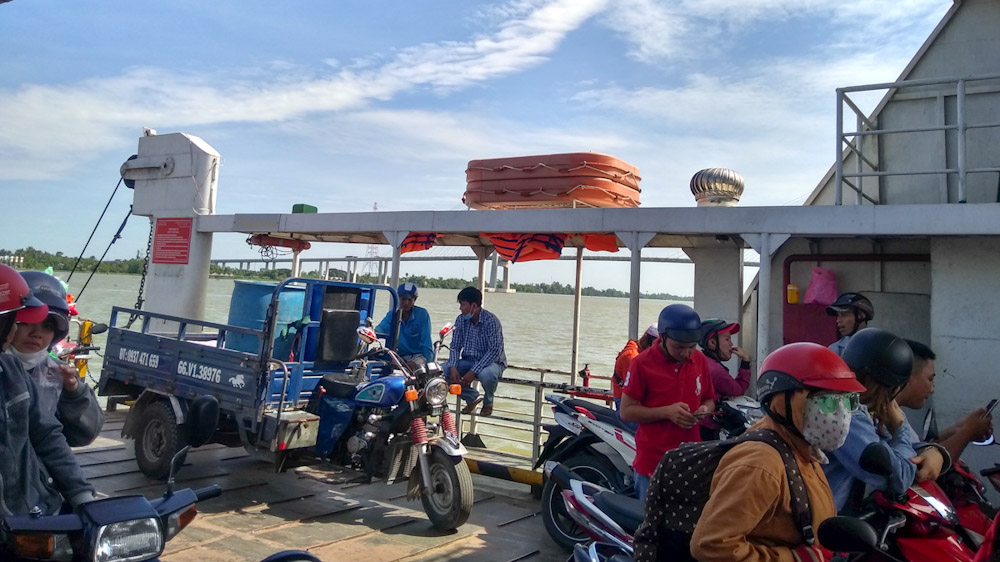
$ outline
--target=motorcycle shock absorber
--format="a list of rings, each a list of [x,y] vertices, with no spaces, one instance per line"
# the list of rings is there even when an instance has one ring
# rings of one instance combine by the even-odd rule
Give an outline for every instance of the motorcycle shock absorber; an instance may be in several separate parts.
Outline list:
[[[413,445],[421,445],[427,443],[428,439],[427,435],[427,431],[424,419],[416,416],[410,423],[410,432]]]
[[[442,414],[441,419],[441,423],[442,427],[445,432],[449,432],[457,437],[458,434],[454,416],[448,408]]]

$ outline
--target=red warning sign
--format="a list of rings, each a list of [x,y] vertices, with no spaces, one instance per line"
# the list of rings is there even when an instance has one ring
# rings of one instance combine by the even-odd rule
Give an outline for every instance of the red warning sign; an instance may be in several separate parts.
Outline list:
[[[184,265],[188,264],[189,260],[193,221],[193,218],[160,218],[156,220],[152,254],[152,263]]]

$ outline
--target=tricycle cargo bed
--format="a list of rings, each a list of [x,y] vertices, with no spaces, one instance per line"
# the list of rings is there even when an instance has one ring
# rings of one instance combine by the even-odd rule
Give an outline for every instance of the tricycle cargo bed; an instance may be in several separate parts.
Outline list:
[[[246,408],[253,409],[257,393],[258,375],[264,370],[263,361],[259,354],[216,347],[201,334],[189,340],[186,331],[192,326],[217,330],[216,340],[221,339],[228,330],[248,331],[252,330],[147,313],[139,312],[141,321],[162,320],[175,323],[180,327],[173,333],[142,333],[116,327],[110,328],[100,386],[101,394],[108,394],[107,389],[115,380],[131,386],[191,400],[199,395],[214,395],[224,411],[240,412]],[[113,314],[138,312],[115,307]]]

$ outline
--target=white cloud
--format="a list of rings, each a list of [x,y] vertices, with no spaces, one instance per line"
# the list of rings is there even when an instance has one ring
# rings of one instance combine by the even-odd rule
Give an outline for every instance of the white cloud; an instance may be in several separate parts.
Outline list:
[[[629,56],[646,63],[670,63],[710,53],[720,53],[739,45],[756,25],[770,26],[797,18],[821,18],[830,22],[837,35],[829,44],[856,50],[859,42],[869,45],[889,37],[905,37],[915,24],[924,28],[939,20],[947,6],[942,0],[902,0],[891,2],[875,0],[846,0],[839,2],[824,0],[659,0],[619,0],[606,13],[605,23],[631,45]]]
[[[381,67],[372,67],[370,60],[360,67],[348,67],[326,78],[304,77],[298,67],[277,60],[268,67],[268,80],[258,76],[250,79],[214,74],[181,73],[155,68],[136,68],[115,77],[82,81],[69,87],[29,85],[13,92],[0,93],[0,152],[13,155],[12,164],[0,170],[0,180],[53,178],[63,175],[89,157],[126,142],[140,125],[192,126],[230,122],[263,122],[288,120],[308,113],[339,111],[362,107],[375,100],[386,100],[403,92],[424,87],[444,92],[525,70],[540,63],[557,47],[565,36],[605,6],[606,0],[557,0],[539,5],[516,3],[515,18],[501,22],[493,33],[466,40],[424,44],[404,49]],[[50,161],[52,153],[60,154],[57,162]]]

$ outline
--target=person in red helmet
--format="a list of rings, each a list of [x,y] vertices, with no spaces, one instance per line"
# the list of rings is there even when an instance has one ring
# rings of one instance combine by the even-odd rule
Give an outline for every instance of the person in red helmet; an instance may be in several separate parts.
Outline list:
[[[702,324],[703,334],[699,344],[708,361],[709,370],[715,391],[715,403],[734,397],[744,395],[749,387],[751,372],[750,356],[747,351],[733,344],[732,336],[740,332],[740,325],[717,318],[705,319]],[[718,439],[720,427],[708,416],[701,420],[701,435],[703,440]],[[724,363],[736,355],[740,360],[736,378],[732,376]]]
[[[62,432],[62,427],[52,412],[40,409],[36,385],[25,371],[20,361],[10,354],[0,353],[0,402],[6,405],[4,423],[0,425],[0,447],[4,452],[0,457],[0,516],[30,513],[36,509],[43,514],[54,514],[60,511],[64,500],[74,506],[95,498],[94,489],[86,480]],[[33,296],[23,278],[12,268],[0,264],[0,351],[6,350],[16,333],[18,322],[35,323],[43,321],[48,313],[48,307]]]
[[[68,335],[70,324],[70,310],[65,289],[57,277],[38,271],[21,272],[33,295],[48,307],[48,314],[41,322],[20,322],[14,338],[6,352],[16,356],[22,363],[27,373],[34,379],[39,392],[38,397],[41,409],[55,413],[63,427],[63,433],[70,445],[74,447],[88,445],[96,439],[103,426],[104,415],[93,389],[81,381],[79,371],[71,364],[60,361],[51,355],[52,348]]]
[[[769,429],[790,446],[806,489],[812,529],[817,529],[822,521],[836,514],[834,499],[820,464],[827,462],[826,453],[841,447],[850,429],[851,412],[858,407],[859,393],[865,389],[845,362],[829,349],[817,344],[804,342],[785,345],[772,353],[761,363],[757,395],[767,415],[750,429]],[[753,561],[775,560],[802,561],[825,560],[826,553],[817,542],[804,536],[795,518],[788,476],[780,452],[770,444],[758,441],[748,441],[733,446],[721,459],[714,473],[709,495],[691,539],[691,556],[700,561],[732,560]]]

